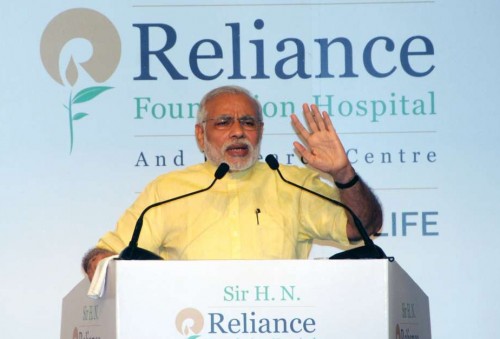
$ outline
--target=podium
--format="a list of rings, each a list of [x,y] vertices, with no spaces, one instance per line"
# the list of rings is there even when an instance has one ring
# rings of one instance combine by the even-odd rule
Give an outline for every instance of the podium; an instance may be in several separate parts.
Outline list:
[[[85,278],[71,290],[63,300],[62,311],[61,339],[208,339],[212,338],[245,339],[335,339],[383,338],[398,339],[426,339],[431,337],[428,297],[397,263],[382,260],[299,260],[141,261],[113,261],[109,263],[104,294],[99,300],[87,297],[89,282]]]

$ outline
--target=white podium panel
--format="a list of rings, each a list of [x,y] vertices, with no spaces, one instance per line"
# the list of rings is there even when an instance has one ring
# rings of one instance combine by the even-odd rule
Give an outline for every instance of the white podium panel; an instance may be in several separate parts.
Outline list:
[[[224,338],[239,339],[280,339],[284,338],[305,339],[357,339],[361,338],[422,339],[431,338],[428,298],[397,263],[384,260],[313,260],[229,261],[112,261],[109,266],[105,293],[100,300],[91,299],[86,295],[89,285],[85,278],[63,300],[61,339],[196,339]]]

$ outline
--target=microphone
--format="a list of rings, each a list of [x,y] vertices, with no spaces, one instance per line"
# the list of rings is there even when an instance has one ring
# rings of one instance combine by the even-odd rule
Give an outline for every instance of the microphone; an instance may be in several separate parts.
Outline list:
[[[152,204],[145,208],[137,220],[135,227],[129,246],[124,249],[119,255],[119,259],[126,260],[162,260],[164,259],[152,252],[138,247],[138,241],[142,228],[144,215],[151,209],[160,205],[168,203],[177,200],[209,190],[214,185],[216,181],[222,179],[230,169],[229,165],[225,163],[221,163],[215,172],[213,181],[208,187],[189,193],[166,200]]]
[[[330,257],[329,259],[387,259],[387,257],[381,248],[375,245],[363,226],[361,221],[351,209],[347,205],[301,186],[286,179],[284,177],[279,169],[279,163],[273,155],[270,154],[266,156],[265,161],[272,170],[276,170],[283,181],[291,185],[328,201],[336,205],[341,207],[350,214],[354,222],[355,226],[364,242],[364,246],[359,247],[336,254]]]

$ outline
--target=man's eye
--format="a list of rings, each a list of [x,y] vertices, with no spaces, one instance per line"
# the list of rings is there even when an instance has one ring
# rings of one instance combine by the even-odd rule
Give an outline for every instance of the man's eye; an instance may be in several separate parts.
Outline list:
[[[243,126],[251,127],[255,127],[256,123],[256,121],[255,120],[250,118],[251,119],[241,119],[240,122]]]
[[[216,126],[220,126],[221,127],[230,125],[232,119],[228,118],[227,118],[216,119],[215,124]]]

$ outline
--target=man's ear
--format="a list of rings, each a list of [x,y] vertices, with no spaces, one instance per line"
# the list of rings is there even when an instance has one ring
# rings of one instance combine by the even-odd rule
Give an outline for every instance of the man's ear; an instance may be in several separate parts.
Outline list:
[[[195,134],[196,140],[199,148],[203,153],[204,149],[204,134],[205,132],[203,126],[200,124],[196,124],[195,127]]]

